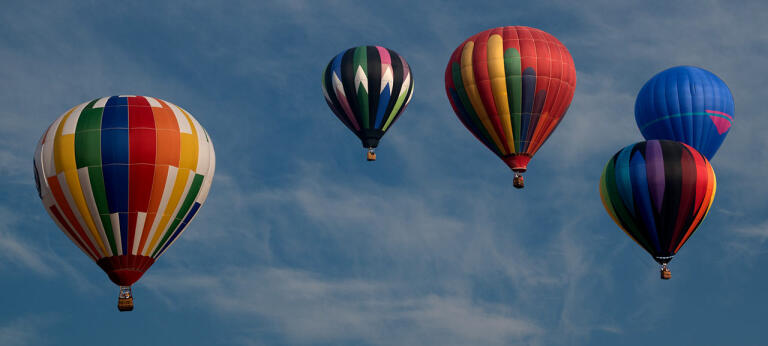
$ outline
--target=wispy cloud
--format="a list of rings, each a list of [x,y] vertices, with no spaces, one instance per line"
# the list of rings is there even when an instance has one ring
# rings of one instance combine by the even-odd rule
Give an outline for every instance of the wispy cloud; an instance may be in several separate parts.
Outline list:
[[[9,346],[17,346],[56,344],[42,331],[57,320],[50,315],[26,315],[28,316],[18,317],[5,323],[0,323],[0,345]]]
[[[211,307],[222,314],[234,314],[256,318],[265,326],[273,325],[289,343],[358,343],[384,345],[398,344],[405,345],[427,344],[458,345],[474,344],[501,345],[524,340],[543,333],[543,329],[534,322],[516,316],[503,306],[488,304],[484,306],[475,304],[463,297],[432,294],[413,294],[407,284],[393,285],[389,282],[353,279],[329,280],[321,276],[300,270],[252,267],[228,270],[217,275],[191,276],[178,273],[163,273],[165,280],[154,280],[145,284],[162,292],[175,292],[179,286],[202,299]]]

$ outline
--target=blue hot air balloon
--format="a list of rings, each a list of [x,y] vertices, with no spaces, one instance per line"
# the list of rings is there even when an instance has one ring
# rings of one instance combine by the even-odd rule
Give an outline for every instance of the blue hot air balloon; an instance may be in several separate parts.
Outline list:
[[[712,158],[729,132],[734,117],[734,103],[732,94],[726,84],[714,74],[706,70],[690,66],[678,66],[662,71],[646,82],[638,94],[635,105],[635,118],[639,129],[647,140],[658,139],[666,139],[686,143],[705,155],[708,159]]]

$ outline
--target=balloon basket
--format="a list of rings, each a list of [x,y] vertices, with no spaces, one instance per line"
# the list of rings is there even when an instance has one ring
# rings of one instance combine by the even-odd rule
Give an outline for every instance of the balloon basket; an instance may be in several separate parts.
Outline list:
[[[127,311],[132,311],[134,306],[132,294],[130,286],[121,286],[118,301],[118,310],[122,312]]]
[[[376,161],[376,155],[373,149],[369,149],[367,153],[367,161]]]
[[[660,278],[663,280],[667,280],[671,279],[671,272],[665,265],[661,267],[660,274]]]
[[[524,188],[524,180],[523,176],[519,173],[515,172],[515,175],[513,179],[513,186],[518,189],[520,189]]]

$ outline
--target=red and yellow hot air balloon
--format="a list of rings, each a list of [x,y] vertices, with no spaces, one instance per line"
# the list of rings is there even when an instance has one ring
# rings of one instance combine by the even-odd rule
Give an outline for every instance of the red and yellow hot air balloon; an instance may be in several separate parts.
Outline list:
[[[514,187],[523,188],[522,173],[526,171],[528,162],[554,130],[565,114],[573,97],[576,80],[576,74],[572,57],[564,45],[552,35],[538,29],[521,26],[509,26],[486,30],[469,38],[454,51],[447,65],[445,75],[446,92],[458,118],[474,136],[504,161],[515,172]]]
[[[83,252],[96,262],[121,289],[118,306],[121,311],[133,310],[131,287],[183,232],[207,197],[215,169],[215,154],[211,140],[201,125],[186,111],[172,103],[155,98],[140,96],[113,96],[96,99],[76,106],[66,112],[50,125],[38,144],[34,159],[34,170],[39,195],[45,208],[58,226]]]

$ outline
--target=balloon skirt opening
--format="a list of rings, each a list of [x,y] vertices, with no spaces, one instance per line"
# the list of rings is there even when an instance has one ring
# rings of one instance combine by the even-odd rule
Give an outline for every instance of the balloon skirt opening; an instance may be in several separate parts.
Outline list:
[[[154,259],[146,256],[130,255],[115,256],[102,258],[97,263],[107,274],[112,282],[120,286],[130,286],[140,279],[147,269],[154,263]]]
[[[515,172],[520,173],[526,172],[527,168],[527,165],[531,159],[531,157],[527,155],[523,154],[515,154],[507,156],[501,158],[509,167],[511,169]]]

